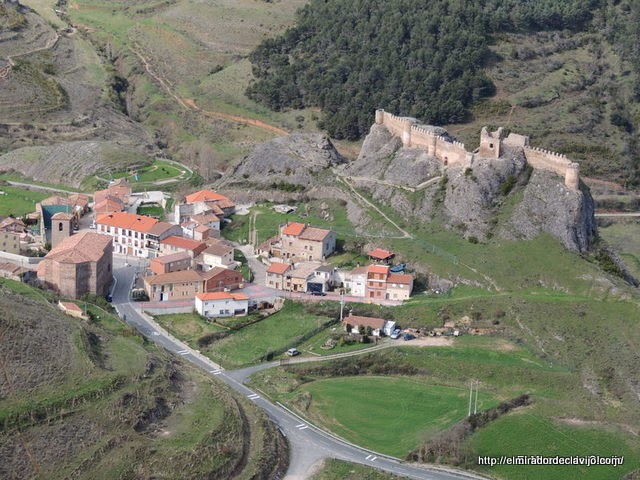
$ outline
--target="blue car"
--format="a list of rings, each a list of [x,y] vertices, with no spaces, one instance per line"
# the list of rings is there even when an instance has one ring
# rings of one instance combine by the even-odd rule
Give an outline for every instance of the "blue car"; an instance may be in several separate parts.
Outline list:
[[[402,263],[403,264],[399,264],[390,268],[389,271],[393,273],[400,273],[404,272],[405,268],[406,268],[406,264]]]

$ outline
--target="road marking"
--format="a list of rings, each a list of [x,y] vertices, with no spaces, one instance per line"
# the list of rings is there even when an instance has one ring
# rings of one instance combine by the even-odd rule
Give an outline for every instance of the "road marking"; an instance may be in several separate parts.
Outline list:
[[[301,427],[300,426],[299,430],[303,430],[309,428],[308,425],[305,425]]]
[[[184,351],[182,352],[178,352],[180,355],[185,356],[190,354],[190,352],[188,351]]]
[[[372,462],[376,460],[377,458],[377,456],[375,456],[369,460],[372,461]]]
[[[246,397],[252,400],[255,400],[261,397],[259,395],[254,393],[254,394],[249,395]]]
[[[214,375],[218,375],[222,374],[222,371],[220,370],[212,370],[208,373],[210,373]]]
[[[177,354],[183,355],[189,352],[188,350],[181,350],[176,352],[179,353]]]
[[[296,425],[296,428],[299,428],[305,425],[304,423],[300,423],[302,424]]]
[[[156,331],[152,331],[152,335],[155,336],[161,335],[160,334],[160,333]]]

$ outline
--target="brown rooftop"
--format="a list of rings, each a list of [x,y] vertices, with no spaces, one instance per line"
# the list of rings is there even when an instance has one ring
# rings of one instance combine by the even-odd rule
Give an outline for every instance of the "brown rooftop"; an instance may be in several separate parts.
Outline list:
[[[81,263],[91,261],[98,261],[102,256],[107,245],[112,243],[112,238],[109,236],[85,231],[63,239],[61,243],[50,251],[44,258],[49,259],[61,263]]]
[[[173,283],[185,283],[202,281],[202,277],[198,273],[193,270],[181,270],[183,271],[178,271],[167,273],[144,277],[145,284],[153,285],[157,285]]]

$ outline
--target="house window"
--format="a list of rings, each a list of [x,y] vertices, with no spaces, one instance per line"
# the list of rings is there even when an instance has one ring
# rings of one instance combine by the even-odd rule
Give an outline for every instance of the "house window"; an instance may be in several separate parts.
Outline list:
[[[58,226],[58,230],[61,231],[63,231],[63,223],[61,222],[59,222]]]

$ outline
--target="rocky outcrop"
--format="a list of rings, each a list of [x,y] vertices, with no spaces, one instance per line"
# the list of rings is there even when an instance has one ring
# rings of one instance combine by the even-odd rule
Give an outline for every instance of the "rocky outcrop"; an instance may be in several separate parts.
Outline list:
[[[593,200],[586,189],[574,190],[567,188],[559,175],[529,167],[522,149],[516,146],[504,146],[500,159],[476,158],[468,166],[447,166],[421,149],[403,148],[398,137],[393,135],[382,125],[373,125],[358,158],[343,169],[344,175],[349,175],[359,187],[366,188],[375,199],[390,206],[407,219],[428,222],[436,219],[468,238],[474,237],[481,241],[495,234],[508,239],[530,239],[545,231],[554,236],[569,250],[587,251],[596,231]],[[513,209],[506,221],[497,219],[506,208]],[[439,128],[435,133],[449,139]]]
[[[549,173],[535,170],[532,174],[530,179],[524,190],[523,199],[516,207],[507,226],[501,231],[501,235],[507,238],[516,237],[530,239],[543,232],[549,233],[560,240],[566,247],[573,250],[587,251],[596,232],[596,227],[594,215],[594,203],[590,194],[584,189],[577,191],[571,190],[558,181],[557,177]]]
[[[424,151],[417,149],[403,149],[401,141],[397,136],[393,136],[385,126],[374,124],[366,138],[357,160],[347,166],[345,174],[356,177],[366,177],[382,179],[391,183],[415,188],[422,180],[440,175],[442,169],[441,164],[438,160],[427,155]],[[443,129],[437,129],[437,134]]]
[[[257,146],[254,151],[239,164],[227,181],[246,183],[264,186],[273,186],[277,188],[299,187],[303,189],[311,185],[319,174],[334,166],[344,162],[343,157],[338,153],[329,139],[324,135],[307,133],[309,134],[293,134],[288,136],[280,137]]]

